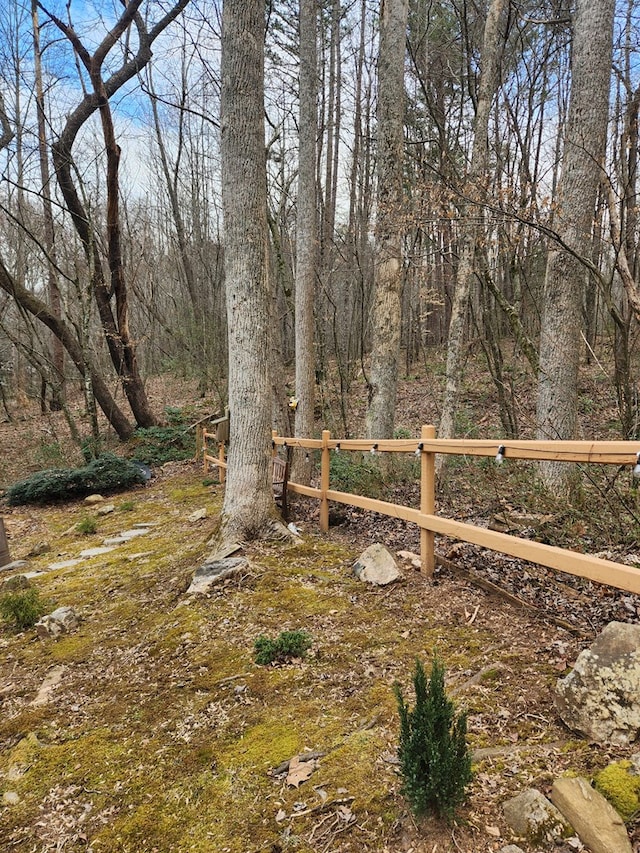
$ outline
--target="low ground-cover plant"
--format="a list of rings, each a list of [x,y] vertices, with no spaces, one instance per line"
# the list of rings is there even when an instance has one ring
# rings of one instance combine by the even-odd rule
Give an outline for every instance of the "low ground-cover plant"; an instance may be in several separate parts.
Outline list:
[[[193,458],[195,454],[195,434],[194,429],[189,427],[182,412],[175,408],[166,408],[165,413],[168,421],[166,425],[146,428],[140,428],[135,431],[132,442],[134,457],[147,465],[158,466],[170,461],[178,461]]]
[[[444,668],[438,658],[434,657],[429,681],[421,663],[417,659],[413,682],[417,701],[413,710],[404,702],[400,686],[394,685],[400,718],[400,738],[398,752],[404,792],[416,817],[430,813],[452,820],[456,808],[464,801],[466,788],[471,780],[471,754],[466,741],[466,713],[456,714],[453,703],[446,695],[444,680]]]
[[[283,631],[274,640],[263,635],[259,636],[254,642],[254,659],[257,664],[262,665],[284,662],[292,658],[304,658],[312,643],[312,638],[307,632],[300,630],[294,631]]]
[[[38,472],[26,479],[13,484],[7,491],[7,498],[10,505],[37,503],[43,504],[85,495],[95,492],[106,493],[112,492],[145,482],[145,477],[142,471],[130,461],[109,453],[105,453],[82,468],[70,469],[51,469]]]
[[[331,453],[330,468],[331,487],[339,491],[375,498],[381,498],[384,494],[384,478],[382,469],[376,457],[370,456],[362,456],[357,453],[347,452]]]
[[[20,630],[32,627],[44,613],[45,608],[36,588],[32,587],[25,590],[20,590],[13,592],[8,592],[0,595],[0,617],[8,624]]]

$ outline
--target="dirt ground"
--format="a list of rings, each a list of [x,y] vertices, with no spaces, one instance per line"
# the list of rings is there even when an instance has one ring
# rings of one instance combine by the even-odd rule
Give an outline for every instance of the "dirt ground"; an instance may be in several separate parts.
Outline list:
[[[0,627],[0,846],[6,851],[105,851],[109,853],[208,851],[215,853],[382,851],[397,853],[494,853],[510,842],[528,852],[581,850],[575,838],[564,845],[533,846],[513,838],[501,812],[503,800],[531,786],[548,793],[554,777],[567,772],[588,776],[629,752],[588,743],[564,727],[553,706],[554,684],[610,618],[638,621],[637,599],[448,541],[437,542],[445,561],[430,581],[404,561],[402,582],[380,590],[359,583],[350,570],[356,556],[370,541],[383,541],[392,551],[417,549],[416,531],[399,522],[346,511],[327,536],[319,535],[314,505],[301,501],[292,512],[303,537],[299,543],[256,543],[247,547],[248,569],[202,597],[186,595],[192,574],[204,557],[221,503],[221,488],[204,481],[200,466],[190,462],[164,465],[147,485],[107,498],[115,509],[102,517],[80,500],[48,508],[2,508],[12,558],[24,560],[48,608],[71,605],[81,617],[79,629],[54,641]],[[414,821],[401,794],[396,755],[399,724],[393,686],[397,681],[411,703],[411,679],[416,657],[428,665],[435,651],[445,662],[449,694],[468,715],[469,742],[474,754],[474,778],[456,822]],[[69,456],[61,417],[27,412],[22,420],[0,425],[3,483],[41,464],[45,456]],[[470,486],[467,469],[454,473],[440,503],[463,517],[520,511],[513,491],[495,498],[478,468]],[[258,635],[274,636],[283,630],[306,630],[314,641],[307,658],[265,668],[253,662],[253,645]],[[110,551],[73,562],[83,550],[135,525],[148,524],[148,533]],[[313,752],[310,778],[289,785],[283,764]],[[583,525],[573,534],[580,540],[595,536],[588,511],[575,511]],[[76,525],[88,516],[98,521],[96,534],[82,535]],[[166,395],[166,403],[179,406],[185,391],[179,384]],[[629,551],[633,541],[615,544],[613,532],[605,547]],[[537,506],[538,528],[547,532],[544,507]]]

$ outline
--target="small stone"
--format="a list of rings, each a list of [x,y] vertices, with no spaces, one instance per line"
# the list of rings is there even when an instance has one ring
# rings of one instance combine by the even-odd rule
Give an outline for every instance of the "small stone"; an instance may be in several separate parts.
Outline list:
[[[97,515],[103,516],[114,512],[116,508],[114,504],[107,504],[102,506],[97,509]]]
[[[84,501],[86,504],[93,505],[104,502],[104,497],[98,494],[92,494],[85,497]]]
[[[30,587],[29,579],[23,574],[15,575],[7,579],[0,584],[0,591],[3,593],[12,592],[26,589]]]
[[[522,849],[516,845],[510,844],[500,849],[499,853],[525,853]]]
[[[5,791],[2,797],[3,804],[8,805],[16,805],[20,802],[20,798],[16,791]]]
[[[525,837],[534,843],[551,842],[573,834],[572,829],[558,810],[539,790],[530,788],[503,803],[503,810],[506,822],[518,836]]]
[[[394,558],[388,550],[380,543],[375,543],[367,548],[360,556],[353,566],[353,573],[360,580],[375,585],[387,585],[402,578]]]
[[[51,637],[56,638],[62,634],[67,633],[77,628],[79,621],[78,617],[73,608],[66,606],[58,608],[50,614],[43,617],[37,622],[35,626],[38,636],[42,638]]]
[[[206,508],[200,508],[187,516],[187,522],[194,523],[203,519],[207,517],[207,512]]]
[[[33,546],[28,553],[27,556],[32,557],[36,557],[48,552],[52,549],[49,543],[44,541]]]

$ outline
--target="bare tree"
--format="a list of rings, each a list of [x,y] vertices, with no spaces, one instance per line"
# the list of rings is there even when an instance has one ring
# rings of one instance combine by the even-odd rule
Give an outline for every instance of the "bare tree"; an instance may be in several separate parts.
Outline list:
[[[265,8],[262,0],[225,0],[223,7],[221,117],[221,153],[226,285],[229,347],[229,402],[231,417],[230,450],[219,538],[221,542],[244,540],[266,535],[278,528],[271,486],[271,411],[269,366],[269,285],[267,275],[266,159],[264,129],[264,50]]]
[[[369,400],[366,429],[368,438],[389,438],[393,435],[397,387],[401,321],[402,265],[403,157],[403,129],[405,109],[404,63],[409,0],[382,0],[380,16],[380,43],[378,67],[377,156],[377,202],[375,236],[375,291],[372,318],[372,353],[369,380]]]
[[[300,36],[299,106],[299,154],[296,232],[295,317],[296,380],[295,387],[297,402],[295,413],[295,436],[311,437],[314,427],[315,383],[314,318],[314,294],[316,281],[318,254],[318,232],[316,168],[316,156],[318,125],[317,114],[317,0],[300,0],[299,32]],[[295,477],[301,482],[309,483],[311,468],[306,462],[305,455],[300,454],[295,461]]]
[[[592,3],[588,0],[578,0],[573,23],[573,40],[571,66],[571,95],[558,192],[558,203],[554,226],[564,246],[552,245],[548,255],[543,296],[540,339],[540,363],[537,404],[537,430],[539,438],[566,439],[575,438],[577,427],[578,393],[577,389],[583,319],[583,302],[587,271],[583,259],[590,259],[593,234],[592,225],[601,167],[605,149],[610,89],[614,0]],[[570,487],[570,471],[559,463],[541,463],[541,475],[546,486],[561,494]]]

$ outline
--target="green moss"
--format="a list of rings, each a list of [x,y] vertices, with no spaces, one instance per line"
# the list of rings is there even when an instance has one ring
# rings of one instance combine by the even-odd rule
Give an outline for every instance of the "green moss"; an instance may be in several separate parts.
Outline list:
[[[630,761],[625,760],[612,763],[598,773],[594,779],[595,787],[614,807],[626,823],[630,821],[640,808],[640,776],[631,772],[632,765]]]

